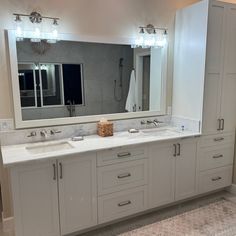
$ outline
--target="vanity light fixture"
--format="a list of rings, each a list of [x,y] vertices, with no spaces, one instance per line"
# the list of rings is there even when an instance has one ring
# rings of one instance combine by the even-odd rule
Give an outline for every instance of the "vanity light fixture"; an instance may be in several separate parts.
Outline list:
[[[15,16],[15,22],[16,26],[15,28],[16,36],[18,41],[22,41],[24,38],[24,31],[22,26],[23,20],[21,19],[26,18],[30,19],[29,20],[33,25],[34,30],[33,31],[33,36],[31,39],[32,42],[39,42],[43,39],[46,39],[48,43],[56,43],[58,40],[58,25],[59,18],[55,17],[42,16],[40,13],[36,12],[32,12],[30,15],[26,14],[16,13],[12,14]],[[51,30],[51,32],[47,34],[46,38],[43,34],[42,29],[42,24],[43,20],[48,20],[52,21]]]
[[[148,48],[153,47],[158,48],[163,47],[166,45],[167,41],[167,29],[165,28],[154,27],[152,24],[150,24],[146,26],[140,26],[139,29],[140,29],[138,37],[134,40],[134,45],[133,43],[132,48],[142,47],[143,48]]]

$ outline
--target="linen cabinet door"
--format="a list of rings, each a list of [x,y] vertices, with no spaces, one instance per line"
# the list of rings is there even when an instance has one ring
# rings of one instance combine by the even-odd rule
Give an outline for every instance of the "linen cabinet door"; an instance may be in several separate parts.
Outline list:
[[[175,152],[174,143],[161,144],[163,145],[154,144],[150,145],[149,150],[149,204],[149,208],[154,208],[166,204],[170,203],[174,201],[175,167],[175,157],[174,159]]]
[[[196,193],[196,166],[197,146],[197,142],[194,140],[187,140],[189,141],[182,142],[178,144],[178,154],[176,157],[176,182],[175,187],[176,185],[175,192],[175,200],[181,200],[190,197],[194,196]]]
[[[67,158],[58,161],[59,194],[60,217],[61,223],[61,231],[62,235],[73,233],[83,229],[88,228],[97,224],[97,199],[96,176],[96,154],[90,154],[88,155],[67,157]]]
[[[227,9],[226,32],[225,53],[224,76],[223,78],[222,91],[221,116],[223,120],[222,121],[222,129],[225,131],[234,131],[236,127],[236,42],[235,44],[236,36],[236,6],[232,4],[227,4],[228,8]]]
[[[224,59],[224,54],[225,16],[226,8],[224,4],[219,2],[211,1],[209,8],[209,20],[208,25],[207,46],[206,65],[205,82],[204,95],[203,118],[203,125],[202,130],[204,134],[208,134],[215,133],[219,132],[220,121],[221,93],[222,79],[223,75]]]
[[[11,171],[12,192],[14,209],[15,236],[60,236],[58,201],[58,194],[56,170],[56,162],[46,162],[44,163],[37,163],[33,165],[26,165],[18,167],[14,167]]]

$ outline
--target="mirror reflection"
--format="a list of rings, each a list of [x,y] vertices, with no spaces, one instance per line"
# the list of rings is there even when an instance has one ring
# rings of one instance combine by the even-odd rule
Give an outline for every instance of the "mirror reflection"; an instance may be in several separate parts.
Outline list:
[[[141,49],[141,48],[132,49],[129,45],[125,45],[94,43],[64,41],[60,41],[55,44],[48,44],[45,40],[35,44],[29,40],[17,42],[18,78],[19,84],[22,115],[23,120],[32,120],[56,118],[95,115],[130,112],[145,111],[160,111],[161,107],[162,81],[162,65],[163,55],[162,48]]]

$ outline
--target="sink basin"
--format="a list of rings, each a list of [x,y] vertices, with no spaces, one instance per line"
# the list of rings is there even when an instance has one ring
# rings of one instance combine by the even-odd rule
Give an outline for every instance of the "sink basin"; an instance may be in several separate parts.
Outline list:
[[[26,149],[29,153],[34,154],[46,153],[50,152],[66,150],[74,148],[74,147],[67,142],[55,142],[57,143],[52,143],[38,144],[34,144],[26,147]]]

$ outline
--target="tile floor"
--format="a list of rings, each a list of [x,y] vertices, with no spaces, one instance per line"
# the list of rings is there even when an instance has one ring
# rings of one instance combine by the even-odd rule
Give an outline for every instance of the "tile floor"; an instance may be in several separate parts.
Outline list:
[[[109,226],[90,232],[80,235],[81,236],[116,236],[120,234],[140,227],[159,221],[179,214],[187,211],[192,210],[205,205],[216,201],[222,198],[229,198],[236,202],[236,196],[223,191],[223,192],[216,193],[208,196],[193,200],[180,204],[170,207],[154,212],[141,216],[135,217],[135,218],[118,223]],[[3,233],[2,228],[2,224],[0,221],[0,236],[14,236],[14,232]]]

